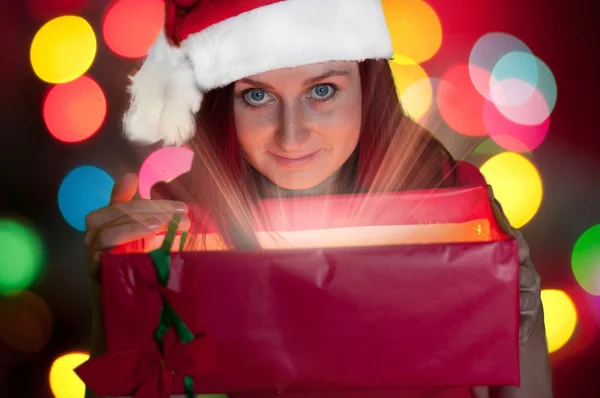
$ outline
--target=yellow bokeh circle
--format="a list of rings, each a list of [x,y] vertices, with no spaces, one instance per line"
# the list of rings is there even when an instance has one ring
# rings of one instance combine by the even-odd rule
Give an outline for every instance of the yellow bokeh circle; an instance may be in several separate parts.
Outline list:
[[[481,168],[481,172],[492,187],[496,198],[500,203],[506,216],[513,227],[519,228],[528,223],[535,215],[539,209],[543,195],[542,179],[533,163],[522,155],[510,152],[503,152],[489,159]]]
[[[33,39],[30,51],[30,58],[33,69],[37,76],[43,81],[54,84],[66,83],[78,78],[87,72],[94,60],[97,49],[97,40],[93,29],[85,19],[77,16],[63,16],[51,20],[40,28]]]
[[[543,290],[541,293],[541,298],[544,309],[545,325],[548,348],[549,353],[555,352],[565,345],[572,336],[575,330],[577,322],[577,314],[576,309],[570,297],[565,292],[558,290]]]
[[[402,64],[394,61],[389,62],[393,75],[398,95],[406,112],[412,119],[417,120],[423,116],[430,107],[433,97],[433,89],[429,77],[426,72],[420,65],[415,62]]]
[[[430,59],[438,52],[442,43],[442,28],[440,20],[434,9],[428,4],[421,0],[383,0],[382,3],[392,42],[393,49],[397,56],[396,63],[409,63],[414,62],[421,63]]]
[[[85,386],[83,382],[73,370],[89,359],[89,355],[84,353],[70,353],[60,357],[53,362],[50,372],[49,379],[51,390],[56,398],[83,398],[85,393]]]

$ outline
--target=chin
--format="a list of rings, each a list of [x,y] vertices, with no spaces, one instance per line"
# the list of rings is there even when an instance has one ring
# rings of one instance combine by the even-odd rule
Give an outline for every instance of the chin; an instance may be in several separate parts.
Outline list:
[[[274,184],[281,188],[293,191],[311,190],[320,186],[327,178],[319,178],[313,175],[294,175],[292,176],[278,176],[271,180]]]

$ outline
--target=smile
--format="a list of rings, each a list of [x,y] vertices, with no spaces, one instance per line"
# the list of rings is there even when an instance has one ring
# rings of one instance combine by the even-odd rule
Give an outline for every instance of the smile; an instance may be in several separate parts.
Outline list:
[[[268,153],[272,156],[276,163],[282,167],[296,169],[304,168],[312,163],[317,156],[322,150],[318,150],[308,154],[286,155],[278,155],[270,152]]]

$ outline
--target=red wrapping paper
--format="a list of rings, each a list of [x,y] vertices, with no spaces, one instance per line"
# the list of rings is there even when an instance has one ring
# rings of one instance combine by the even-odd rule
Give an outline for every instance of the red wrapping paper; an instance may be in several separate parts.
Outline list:
[[[205,333],[213,343],[219,370],[193,380],[196,393],[230,393],[231,397],[264,398],[273,396],[369,398],[434,396],[441,397],[468,397],[468,388],[450,388],[480,385],[519,385],[518,330],[518,264],[516,243],[499,228],[485,186],[390,195],[369,200],[358,219],[345,216],[355,213],[358,196],[323,200],[294,199],[281,202],[263,201],[272,230],[288,232],[336,228],[341,234],[358,226],[412,226],[422,232],[405,237],[410,244],[271,250],[256,252],[226,251],[172,253],[170,281],[164,294],[192,331]],[[156,274],[149,254],[120,254],[110,253],[101,258],[101,280],[105,338],[109,354],[152,342],[152,333],[160,321],[161,295],[155,288]],[[171,393],[183,395],[183,374],[174,374]],[[426,391],[422,387],[445,390]]]

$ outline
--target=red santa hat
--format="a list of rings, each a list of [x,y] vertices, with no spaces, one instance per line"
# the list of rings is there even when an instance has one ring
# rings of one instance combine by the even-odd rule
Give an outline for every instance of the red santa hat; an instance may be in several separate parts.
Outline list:
[[[124,117],[125,134],[131,140],[148,144],[163,141],[163,145],[180,145],[194,136],[196,126],[194,115],[199,111],[204,93],[246,77],[272,70],[330,61],[361,61],[367,59],[389,59],[393,56],[391,40],[380,0],[165,0],[166,8],[165,27],[151,48],[141,68],[131,78],[129,90],[132,99]]]

